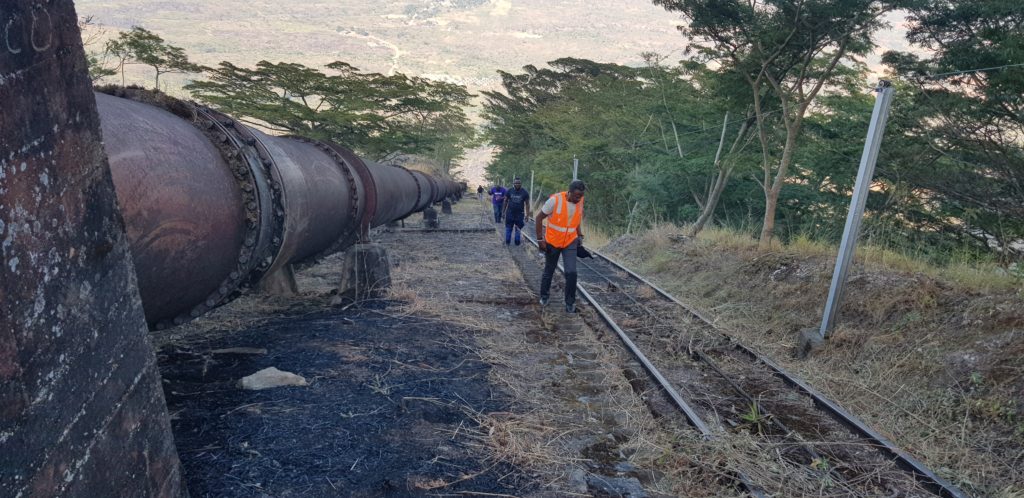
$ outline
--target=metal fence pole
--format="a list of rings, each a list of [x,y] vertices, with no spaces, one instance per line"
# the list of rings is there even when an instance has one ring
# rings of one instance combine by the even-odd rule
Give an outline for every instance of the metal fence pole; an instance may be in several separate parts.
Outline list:
[[[573,162],[573,179],[574,181],[578,179],[578,168],[579,162],[575,154],[574,153]]]
[[[861,223],[889,113],[894,90],[890,82],[884,80],[879,83],[876,100],[861,160],[848,215],[820,328],[819,333],[822,338],[827,338],[831,333],[840,304],[848,270],[854,256]]]
[[[534,170],[531,170],[531,173],[530,188],[528,192],[529,195],[532,196],[534,195],[534,178],[535,174]]]

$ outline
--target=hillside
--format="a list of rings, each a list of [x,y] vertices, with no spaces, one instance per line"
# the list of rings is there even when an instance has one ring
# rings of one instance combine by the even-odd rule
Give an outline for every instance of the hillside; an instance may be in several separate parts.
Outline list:
[[[475,90],[495,88],[498,82],[496,69],[514,70],[526,64],[539,64],[559,57],[574,56],[621,63],[638,62],[642,51],[670,52],[681,48],[682,39],[675,29],[679,18],[646,1],[624,2],[610,0],[550,2],[539,0],[438,0],[406,2],[295,0],[286,7],[268,0],[207,2],[202,0],[151,1],[110,0],[81,0],[76,3],[80,15],[93,16],[98,25],[113,31],[141,25],[183,48],[200,63],[211,64],[225,60],[247,65],[261,60],[301,62],[311,66],[341,59],[365,70],[384,72],[397,71],[459,82]]]

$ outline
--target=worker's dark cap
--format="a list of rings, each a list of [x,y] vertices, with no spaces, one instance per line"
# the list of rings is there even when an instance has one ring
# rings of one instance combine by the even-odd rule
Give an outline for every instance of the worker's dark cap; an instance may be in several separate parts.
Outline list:
[[[586,189],[585,183],[581,180],[573,180],[569,185],[568,191],[573,191],[584,192]]]

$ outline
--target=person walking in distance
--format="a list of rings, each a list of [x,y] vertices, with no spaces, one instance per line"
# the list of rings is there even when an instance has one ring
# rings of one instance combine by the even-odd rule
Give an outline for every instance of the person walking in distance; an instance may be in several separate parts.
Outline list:
[[[541,281],[540,294],[540,302],[542,306],[548,304],[551,282],[561,256],[565,278],[565,310],[570,313],[575,313],[577,272],[576,268],[577,250],[584,236],[580,229],[583,213],[585,183],[579,180],[575,180],[570,183],[568,190],[553,195],[546,201],[536,219],[536,234],[540,251],[545,254],[545,265]]]
[[[478,186],[477,193],[478,200],[482,202],[484,199],[484,189],[482,185]]]
[[[515,178],[513,182],[513,188],[506,193],[503,209],[503,216],[505,220],[505,245],[511,245],[512,233],[515,232],[515,246],[521,245],[521,231],[524,226],[525,221],[529,219],[531,215],[530,208],[530,195],[528,191],[522,188],[522,183],[519,178]]]
[[[495,223],[500,223],[502,219],[502,210],[505,197],[507,190],[499,184],[497,184],[490,189],[488,193],[491,198],[492,205],[495,219]]]

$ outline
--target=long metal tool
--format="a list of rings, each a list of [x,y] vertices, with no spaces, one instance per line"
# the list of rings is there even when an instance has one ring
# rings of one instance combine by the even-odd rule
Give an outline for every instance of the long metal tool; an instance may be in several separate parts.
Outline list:
[[[819,332],[821,338],[826,338],[831,333],[841,300],[849,267],[853,259],[868,196],[894,92],[890,82],[882,80],[876,90],[879,94],[876,100],[861,160],[857,178],[832,280]]]

